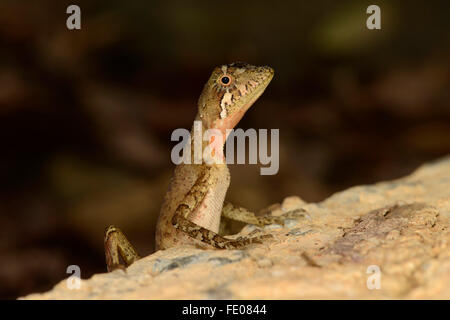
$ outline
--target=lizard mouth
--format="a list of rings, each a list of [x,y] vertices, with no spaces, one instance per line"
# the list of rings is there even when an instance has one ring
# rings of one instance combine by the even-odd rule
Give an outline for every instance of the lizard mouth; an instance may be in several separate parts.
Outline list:
[[[249,83],[251,84],[246,87],[251,87],[251,91],[247,95],[242,97],[242,100],[237,102],[237,106],[234,108],[238,111],[234,113],[242,114],[241,117],[237,120],[236,124],[241,118],[244,114],[262,94],[272,79],[274,75],[274,71],[272,68],[264,66],[258,68],[258,72],[259,76],[256,81],[250,80]],[[253,86],[251,85],[253,82]]]
[[[255,88],[250,92],[247,98],[244,102],[241,108],[245,109],[245,111],[248,110],[255,101],[259,98],[266,88],[272,79],[274,75],[274,71],[272,68],[268,67],[261,67],[264,71],[260,73],[263,75],[261,80],[259,84],[257,84]]]

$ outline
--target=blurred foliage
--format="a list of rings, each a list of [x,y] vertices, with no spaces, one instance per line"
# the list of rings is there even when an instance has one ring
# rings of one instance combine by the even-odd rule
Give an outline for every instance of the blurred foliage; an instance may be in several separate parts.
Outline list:
[[[228,195],[231,201],[257,211],[293,193],[308,201],[319,201],[335,192],[354,185],[401,177],[421,164],[450,153],[450,99],[449,92],[450,30],[448,22],[449,1],[375,1],[381,7],[382,30],[368,31],[365,26],[366,9],[373,1],[216,1],[76,1],[82,11],[82,31],[68,31],[65,25],[69,1],[43,0],[38,1],[2,0],[0,4],[0,214],[0,297],[16,297],[33,291],[46,290],[66,276],[66,267],[71,264],[80,265],[83,278],[105,271],[102,240],[104,227],[114,223],[124,230],[143,255],[152,252],[155,222],[173,167],[170,161],[171,131],[180,127],[189,128],[195,115],[198,96],[213,67],[226,62],[241,61],[272,66],[276,71],[275,78],[263,96],[247,114],[239,126],[243,128],[280,128],[280,172],[274,176],[259,176],[259,166],[231,166],[232,183]]]

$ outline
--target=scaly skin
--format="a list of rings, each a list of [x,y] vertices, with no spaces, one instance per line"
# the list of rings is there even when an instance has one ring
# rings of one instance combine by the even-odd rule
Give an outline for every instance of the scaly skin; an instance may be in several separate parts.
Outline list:
[[[204,87],[198,102],[198,112],[196,118],[202,125],[202,132],[208,129],[215,129],[222,134],[222,139],[213,140],[203,143],[203,149],[209,144],[214,145],[216,151],[211,158],[222,161],[223,163],[203,164],[194,164],[193,147],[191,156],[192,164],[180,164],[176,168],[161,209],[156,229],[156,249],[164,249],[181,244],[190,244],[205,248],[210,247],[221,249],[231,249],[240,248],[250,243],[259,242],[267,236],[248,238],[228,239],[218,234],[222,216],[235,220],[258,225],[264,225],[274,223],[283,223],[283,219],[279,217],[257,217],[252,213],[242,208],[236,208],[228,203],[224,204],[225,195],[230,183],[230,175],[223,154],[223,150],[226,139],[226,130],[234,128],[246,112],[259,97],[273,78],[274,72],[271,67],[258,67],[243,63],[234,63],[216,67]],[[119,260],[119,254],[127,266],[139,258],[136,252],[120,230],[112,226],[107,229],[105,237],[105,248],[108,270],[122,267]],[[285,218],[296,217],[295,213],[288,213]],[[194,127],[191,131],[191,139],[194,139]]]

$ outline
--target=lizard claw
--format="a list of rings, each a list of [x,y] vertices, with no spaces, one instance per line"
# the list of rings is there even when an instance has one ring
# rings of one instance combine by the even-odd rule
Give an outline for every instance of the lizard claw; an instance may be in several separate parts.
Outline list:
[[[304,218],[307,214],[306,210],[302,209],[294,209],[296,210],[289,211],[284,213],[279,216],[273,217],[274,221],[273,222],[280,225],[285,226],[286,220],[293,219],[297,219]]]
[[[305,209],[301,209],[295,209],[287,212],[281,215],[283,217],[286,219],[292,219],[304,217],[307,215],[307,211]]]
[[[273,237],[273,235],[271,234],[266,234],[252,238],[248,239],[252,242],[250,243],[261,243],[259,244],[263,243],[263,240],[268,239],[272,239]]]

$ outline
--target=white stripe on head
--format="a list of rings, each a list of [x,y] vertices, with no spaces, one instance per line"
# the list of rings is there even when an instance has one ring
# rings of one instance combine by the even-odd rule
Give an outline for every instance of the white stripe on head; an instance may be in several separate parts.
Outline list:
[[[223,65],[221,68],[222,71],[225,75],[227,72],[227,67],[228,69],[227,65]]]

